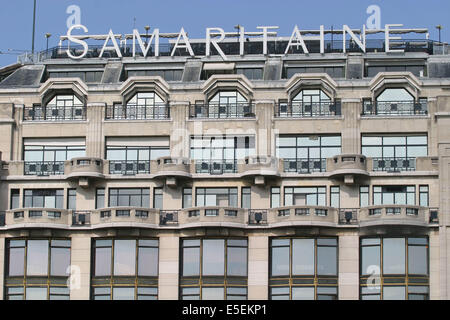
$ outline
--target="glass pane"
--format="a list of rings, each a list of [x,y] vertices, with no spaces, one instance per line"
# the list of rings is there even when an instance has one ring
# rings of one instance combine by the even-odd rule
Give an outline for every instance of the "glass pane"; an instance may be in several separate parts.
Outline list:
[[[227,276],[243,276],[247,275],[247,248],[229,247],[228,246],[227,263]]]
[[[380,246],[373,246],[369,247],[362,247],[362,258],[361,256],[362,262],[362,274],[366,275],[375,274],[380,274]]]
[[[408,248],[408,262],[409,274],[413,274],[428,275],[428,269],[427,246],[413,246],[409,245]]]
[[[28,240],[27,257],[27,275],[48,275],[48,249],[49,244],[47,240]]]
[[[202,300],[223,300],[224,298],[224,288],[220,287],[216,288],[208,288],[203,287],[202,290]]]
[[[47,300],[47,288],[31,287],[27,287],[26,290],[26,300]]]
[[[292,289],[292,300],[313,300],[315,299],[314,294],[314,287],[295,287],[293,288]]]
[[[294,239],[292,242],[293,247],[292,250],[292,275],[314,275],[314,263],[315,259],[314,246],[314,239]]]
[[[389,287],[391,286],[384,286],[383,289],[383,300],[405,300],[405,287],[403,286]]]
[[[66,248],[51,248],[51,275],[56,276],[68,276],[69,272],[68,268],[70,265],[70,249]]]
[[[114,275],[135,275],[136,259],[136,240],[116,240],[114,248]]]
[[[337,275],[337,247],[320,247],[320,245],[317,249],[317,275]]]
[[[283,275],[289,275],[289,247],[273,247],[272,249],[271,268],[271,272],[272,276]]]
[[[401,238],[387,238],[383,240],[383,274],[405,274],[405,239]]]
[[[138,276],[158,276],[158,248],[139,248],[138,267]]]
[[[202,265],[203,275],[224,275],[224,262],[225,264],[224,256],[225,258],[224,249],[224,240],[203,240],[203,261]]]
[[[25,248],[10,248],[9,265],[9,276],[20,276],[24,275],[24,260]]]
[[[95,255],[95,275],[98,276],[103,276],[110,275],[111,273],[111,248],[96,248]]]
[[[113,300],[134,300],[134,295],[135,289],[133,288],[119,288],[115,287],[117,288],[113,288]]]
[[[183,251],[183,275],[186,276],[190,276],[199,275],[200,265],[200,248],[196,247],[192,248],[184,248]]]

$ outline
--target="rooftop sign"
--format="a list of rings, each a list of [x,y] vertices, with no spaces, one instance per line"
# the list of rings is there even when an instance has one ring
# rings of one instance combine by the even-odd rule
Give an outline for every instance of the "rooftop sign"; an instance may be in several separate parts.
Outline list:
[[[325,30],[323,25],[317,30],[301,30],[295,26],[290,37],[278,37],[276,30],[279,26],[258,26],[259,32],[248,32],[241,26],[237,26],[238,32],[227,32],[218,27],[206,28],[205,39],[189,39],[183,27],[178,33],[160,33],[159,29],[155,28],[152,33],[143,35],[135,28],[132,34],[121,35],[113,33],[112,28],[106,35],[88,35],[88,28],[80,24],[69,28],[66,36],[61,36],[60,46],[64,40],[68,40],[68,48],[65,53],[72,59],[83,59],[89,51],[88,39],[104,41],[99,57],[103,57],[105,50],[114,50],[118,57],[123,57],[119,45],[126,44],[131,38],[132,44],[132,57],[137,56],[137,49],[145,56],[160,56],[160,38],[169,38],[169,42],[172,46],[170,56],[174,56],[177,49],[185,49],[191,57],[195,55],[191,45],[201,43],[205,45],[205,56],[210,56],[213,47],[223,59],[227,61],[227,56],[219,45],[221,42],[225,43],[231,37],[237,38],[239,45],[239,55],[244,56],[244,44],[251,37],[258,36],[257,41],[262,42],[262,49],[260,53],[264,55],[268,54],[268,41],[283,41],[287,43],[284,51],[284,55],[288,54],[293,47],[301,48],[303,53],[308,54],[309,52],[306,42],[314,41],[319,43],[319,53],[325,53],[325,34],[337,34],[342,36],[342,52],[346,52],[347,37],[362,52],[366,53],[366,38],[368,34],[384,33],[384,52],[403,52],[403,49],[393,49],[392,42],[402,40],[401,36],[392,36],[407,33],[425,33],[428,39],[428,29],[401,29],[402,24],[386,24],[384,29],[368,29],[364,25],[362,30],[358,29],[352,29],[347,25],[343,25],[342,30]],[[75,53],[70,50],[70,43],[81,45],[82,50]],[[75,29],[80,29],[86,35],[76,35],[72,34]]]

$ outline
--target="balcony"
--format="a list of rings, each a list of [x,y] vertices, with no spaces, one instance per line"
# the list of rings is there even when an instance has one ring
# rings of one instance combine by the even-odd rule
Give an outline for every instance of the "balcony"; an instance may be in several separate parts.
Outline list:
[[[390,172],[409,171],[416,171],[416,158],[372,158],[373,164],[372,171],[386,171]]]
[[[107,224],[108,226],[131,227],[138,225],[145,225],[151,227],[155,227],[159,225],[159,209],[150,208],[128,207],[112,207],[110,208],[98,209],[93,211],[91,215],[91,225],[96,225]]]
[[[178,157],[172,157],[168,156],[159,158],[155,161],[151,161],[151,171],[155,174],[155,178],[161,177],[163,178],[167,178],[167,182],[173,181],[169,179],[174,177],[175,181],[178,178],[190,178],[191,176],[190,170],[191,164],[190,160],[188,158]]]
[[[311,158],[307,159],[283,159],[283,172],[293,172],[297,173],[306,174],[316,172],[325,172],[326,170],[327,159],[318,159],[320,158],[315,159]]]
[[[80,227],[85,226],[89,226],[91,223],[91,211],[78,211],[78,210],[72,212],[72,226]]]
[[[268,209],[267,222],[271,227],[294,225],[303,225],[336,226],[338,222],[338,210],[332,207],[314,206],[291,206],[287,207],[283,207]]]
[[[233,104],[199,104],[191,105],[189,109],[189,118],[208,119],[246,118],[255,118],[255,105],[250,103],[237,103]]]
[[[88,179],[104,179],[104,173],[103,160],[98,158],[81,157],[83,158],[74,158],[65,162],[65,174],[67,179],[79,179],[80,186],[88,186]]]
[[[279,159],[273,157],[267,156],[251,156],[245,158],[243,163],[238,165],[238,170],[243,178],[249,177],[255,179],[255,184],[259,184],[263,185],[265,182],[265,178],[279,177],[279,171],[280,163]]]
[[[222,160],[195,160],[195,173],[207,173],[213,175],[220,175],[226,173],[237,173],[237,161],[233,160],[226,160],[220,159]]]
[[[335,103],[329,102],[325,103],[323,102],[311,103],[294,102],[290,103],[280,103],[275,105],[274,114],[275,118],[304,118],[327,117],[335,117],[341,115],[341,108],[340,103]]]
[[[108,105],[106,108],[106,120],[159,120],[170,119],[170,109],[169,105],[165,104],[155,104],[150,106],[129,104],[125,106],[115,104],[117,105]]]
[[[109,160],[109,174],[131,175],[142,174],[150,174],[150,160],[137,161],[135,160]]]
[[[248,222],[248,216],[247,209],[238,208],[234,207],[220,207],[215,206],[211,207],[197,207],[188,209],[184,209],[182,214],[179,215],[179,224],[184,225],[189,224],[190,227],[201,226],[235,226],[237,227],[246,225]]]
[[[354,184],[355,177],[360,178],[364,178],[369,176],[367,169],[367,160],[364,155],[356,154],[342,154],[327,160],[327,167],[331,173],[330,178],[340,178],[344,177],[345,184]]]
[[[43,227],[65,228],[69,227],[72,223],[72,217],[71,210],[62,209],[44,208],[24,208],[20,209],[16,209],[7,211],[5,217],[5,222],[6,226],[11,227],[15,227],[19,228],[26,227],[34,227],[38,228]]]
[[[31,107],[24,107],[23,120],[26,121],[82,121],[86,120],[86,106],[80,106],[64,107],[53,105],[52,106],[48,105],[48,106],[35,105]]]
[[[64,161],[35,161],[31,162],[26,160],[24,163],[24,175],[35,175],[39,176],[60,175],[64,175]]]
[[[405,205],[379,205],[377,206],[372,206],[359,209],[358,215],[359,227],[367,227],[381,225],[400,225],[423,226],[439,224],[438,209],[434,208]]]
[[[428,115],[428,107],[425,101],[418,103],[411,101],[394,101],[372,102],[365,101],[363,104],[362,116],[411,116]]]

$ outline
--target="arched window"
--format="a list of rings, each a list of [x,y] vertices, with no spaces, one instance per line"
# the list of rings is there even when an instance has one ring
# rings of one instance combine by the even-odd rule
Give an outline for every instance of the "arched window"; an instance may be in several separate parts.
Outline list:
[[[170,117],[169,109],[166,103],[159,95],[154,92],[138,92],[127,101],[125,106],[118,104],[114,105],[112,112],[108,110],[107,115],[107,119],[135,119],[139,120],[152,119],[166,119]]]
[[[323,116],[336,115],[336,108],[331,99],[325,92],[320,89],[306,89],[300,91],[292,100],[292,104],[291,108],[292,116],[302,117],[315,116]]]
[[[233,118],[248,117],[253,116],[253,111],[251,105],[245,97],[237,91],[221,91],[217,93],[209,100],[207,105],[195,105],[195,111],[193,116],[197,118]]]
[[[76,95],[66,94],[59,94],[61,95],[56,95],[45,105],[34,105],[31,107],[26,107],[24,111],[24,121],[41,121],[45,120],[49,121],[80,120],[86,120],[86,108],[84,104]]]
[[[413,95],[409,93],[406,89],[400,88],[387,88],[380,94],[376,98],[376,105],[375,114],[382,115],[395,115],[410,114],[421,113],[422,107],[419,105],[415,105],[415,100]]]

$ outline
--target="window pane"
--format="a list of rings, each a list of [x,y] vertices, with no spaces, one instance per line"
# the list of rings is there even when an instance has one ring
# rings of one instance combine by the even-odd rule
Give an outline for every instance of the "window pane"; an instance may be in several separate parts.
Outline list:
[[[401,238],[388,238],[383,240],[383,274],[405,274],[405,239]]]
[[[227,263],[227,276],[243,276],[247,275],[247,248],[229,247],[228,246]]]
[[[24,260],[25,248],[10,248],[9,253],[10,251],[9,260],[9,276],[19,276],[24,275]]]
[[[414,274],[427,275],[428,273],[427,246],[413,246],[409,245],[408,248],[408,262],[409,274]]]
[[[272,264],[271,271],[272,276],[283,275],[289,275],[289,247],[273,247],[272,250],[272,256],[271,260]]]
[[[369,247],[363,247],[362,250],[362,274],[367,275],[374,274],[379,274],[380,272],[380,247],[378,246],[373,246]]]
[[[337,275],[337,247],[324,247],[318,246],[317,251],[317,275]]]
[[[202,267],[203,275],[224,275],[224,240],[203,240],[203,260]]]
[[[292,289],[292,300],[314,300],[314,287],[295,287],[293,288]]]
[[[47,300],[47,288],[31,287],[27,287],[26,290],[26,300]]]
[[[115,287],[114,289],[113,287],[113,300],[134,300],[134,295],[135,289],[133,288],[119,288]]]
[[[95,257],[95,276],[102,276],[111,275],[111,248],[96,248]]]
[[[200,249],[199,247],[195,247],[193,248],[184,248],[183,251],[183,276],[190,276],[199,275],[200,265]]]
[[[405,287],[401,286],[395,287],[388,286],[384,286],[383,289],[383,300],[405,300]]]
[[[207,288],[203,287],[202,290],[202,300],[223,300],[224,298],[224,288],[220,287],[216,288]]]
[[[139,248],[138,267],[138,276],[158,276],[158,248],[143,248]]]
[[[294,239],[292,242],[293,247],[292,250],[292,275],[314,275],[314,263],[315,259],[314,246],[314,239]]]
[[[27,275],[48,275],[48,245],[49,245],[47,240],[28,240],[27,257]]]
[[[116,240],[114,248],[114,275],[135,275],[136,257],[136,240]]]
[[[69,272],[68,268],[70,264],[70,249],[68,248],[51,248],[51,275],[58,276],[67,276],[69,275],[68,270]]]

